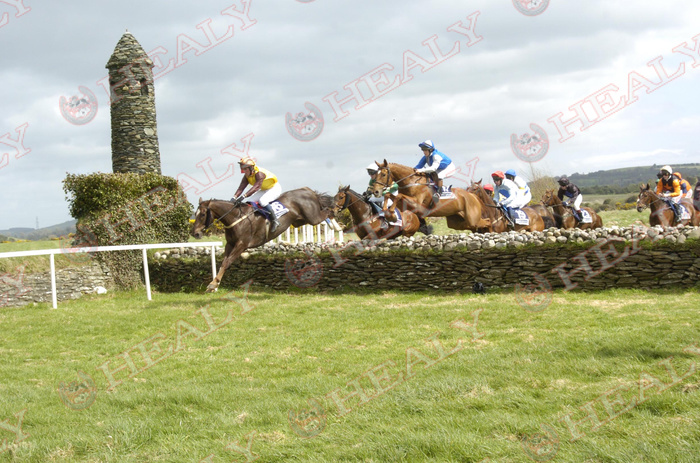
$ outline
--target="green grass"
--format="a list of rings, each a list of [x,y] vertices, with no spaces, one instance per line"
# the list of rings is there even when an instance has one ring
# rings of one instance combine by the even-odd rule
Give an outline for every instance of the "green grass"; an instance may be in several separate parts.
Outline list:
[[[627,404],[638,388],[643,371],[668,384],[670,374],[658,363],[668,358],[680,376],[700,361],[699,355],[683,352],[683,348],[700,340],[697,318],[698,292],[617,290],[591,294],[555,292],[550,306],[536,314],[519,307],[512,292],[458,295],[381,293],[364,295],[253,291],[245,296],[253,311],[240,315],[242,305],[222,298],[225,294],[156,294],[149,303],[143,291],[93,296],[60,304],[56,311],[47,304],[0,310],[2,374],[0,381],[0,419],[16,424],[14,414],[26,408],[22,430],[31,436],[0,456],[0,462],[198,462],[213,453],[212,462],[246,461],[243,455],[224,448],[232,442],[245,447],[245,437],[255,432],[251,450],[266,462],[404,461],[469,462],[528,462],[520,440],[541,432],[543,422],[552,426],[560,441],[556,462],[691,462],[700,454],[700,370],[666,391],[648,390],[651,399],[595,430],[587,423],[579,426],[586,436],[574,442],[560,418],[573,411],[574,422],[583,418],[582,406],[597,399],[596,412],[605,417],[599,396],[621,385],[631,387],[620,395]],[[112,370],[122,364],[120,354],[161,332],[163,351],[177,340],[176,322],[181,319],[205,331],[206,325],[197,310],[206,306],[217,324],[232,310],[234,320],[201,339],[184,338],[185,349],[129,379],[126,372],[114,373],[125,382],[108,393],[108,381],[98,367],[109,360]],[[433,359],[437,349],[425,340],[435,333],[447,351],[464,339],[464,349],[429,367],[418,362],[415,375],[361,406],[354,397],[344,404],[354,410],[343,416],[328,394],[339,388],[344,397],[352,391],[345,384],[375,368],[380,388],[390,384],[378,366],[390,362],[384,371],[392,381],[406,368],[407,349],[412,348]],[[57,390],[61,382],[78,381],[78,370],[92,376],[98,394],[92,407],[73,411],[62,404]],[[326,411],[326,426],[318,436],[306,439],[296,436],[288,422],[288,411],[305,409],[314,397]],[[474,341],[471,331],[450,327],[454,319],[472,323],[479,308],[477,328],[483,337]],[[359,383],[371,395],[372,383],[365,377]],[[140,369],[145,362],[135,350],[131,355]],[[13,434],[0,428],[0,438],[12,442]]]

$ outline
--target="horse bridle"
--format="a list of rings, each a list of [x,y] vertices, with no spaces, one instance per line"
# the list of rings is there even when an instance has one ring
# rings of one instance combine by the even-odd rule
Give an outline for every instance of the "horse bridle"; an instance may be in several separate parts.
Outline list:
[[[391,184],[396,183],[398,184],[399,182],[412,176],[416,176],[416,175],[420,177],[420,174],[414,172],[406,176],[395,181],[392,178],[391,182],[392,183],[386,184],[375,179],[375,183],[388,188]],[[428,183],[423,184],[422,182],[403,186],[399,186],[399,188],[408,188],[412,186],[427,185]],[[388,178],[391,179],[392,177],[390,168],[388,165],[385,167],[380,167],[380,170],[386,168]]]
[[[206,217],[204,225],[204,231],[206,231],[212,226],[214,221],[213,214],[211,208],[207,205],[206,212]],[[232,228],[244,219],[250,216],[255,211],[253,211],[241,217],[230,225],[224,225],[224,228]],[[232,208],[224,214],[217,219],[220,221],[235,209],[238,207],[240,210],[241,204],[236,205],[234,204]]]
[[[653,197],[656,196],[655,200],[643,205],[642,210],[643,210],[655,203],[659,201],[663,201],[665,199],[664,198],[657,195],[650,190],[645,190],[641,193],[647,193]],[[639,203],[639,198],[638,201]]]
[[[364,200],[361,197],[351,203],[350,202],[350,196],[347,191],[344,191],[345,197],[344,203],[337,212],[343,211],[353,204]],[[334,205],[337,207],[337,204]]]

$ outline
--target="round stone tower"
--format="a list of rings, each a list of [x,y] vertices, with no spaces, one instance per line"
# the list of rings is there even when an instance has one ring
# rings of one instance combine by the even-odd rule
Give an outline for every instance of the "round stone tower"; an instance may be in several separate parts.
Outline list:
[[[109,71],[109,79],[111,91],[111,126],[112,164],[114,173],[145,173],[150,172],[161,174],[161,168],[157,129],[154,87],[152,68],[153,63],[133,35],[127,31],[120,39],[106,66]]]

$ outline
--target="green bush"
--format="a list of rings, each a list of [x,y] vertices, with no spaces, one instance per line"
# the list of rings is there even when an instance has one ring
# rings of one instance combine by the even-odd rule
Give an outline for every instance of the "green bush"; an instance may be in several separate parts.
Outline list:
[[[63,186],[71,215],[78,221],[74,246],[102,246],[135,244],[184,242],[188,240],[189,220],[193,210],[178,182],[173,178],[152,173],[145,174],[123,173],[111,174],[98,173],[87,175],[68,174]],[[110,271],[118,287],[126,289],[140,285],[142,272],[141,251],[95,252],[96,259],[105,264]]]

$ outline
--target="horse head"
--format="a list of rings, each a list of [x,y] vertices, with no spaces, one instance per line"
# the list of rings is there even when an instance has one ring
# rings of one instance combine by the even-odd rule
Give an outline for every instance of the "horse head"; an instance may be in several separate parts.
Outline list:
[[[350,203],[350,185],[346,186],[340,186],[335,196],[334,195],[333,213],[336,214],[340,212],[348,207]]]
[[[199,205],[195,215],[195,219],[190,231],[190,235],[197,239],[201,239],[205,231],[210,227],[213,222],[213,214],[209,206],[210,201],[202,201],[201,196],[199,199]]]
[[[637,211],[642,212],[645,208],[650,206],[657,198],[653,191],[650,188],[650,186],[647,182],[646,187],[643,185],[640,186],[640,192],[638,196],[636,207]]]
[[[378,171],[375,177],[375,181],[373,185],[373,195],[378,198],[382,196],[384,189],[389,187],[393,184],[393,180],[391,175],[391,171],[386,160],[386,158],[383,163],[375,162],[378,167]]]
[[[546,189],[541,201],[543,205],[548,206],[553,206],[555,203],[554,197],[555,197],[553,189]]]

